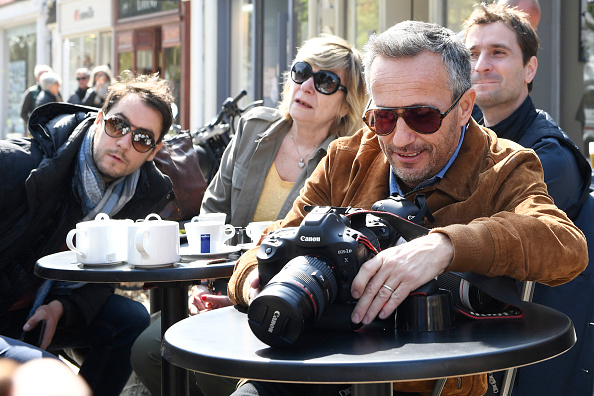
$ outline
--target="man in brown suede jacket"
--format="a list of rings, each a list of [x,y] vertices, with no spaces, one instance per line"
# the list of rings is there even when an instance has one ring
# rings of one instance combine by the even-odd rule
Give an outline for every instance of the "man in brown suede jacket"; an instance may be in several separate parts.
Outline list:
[[[432,230],[428,235],[383,251],[362,266],[352,285],[352,296],[359,299],[351,317],[352,322],[368,324],[376,317],[385,318],[414,290],[445,271],[472,272],[488,276],[505,275],[521,281],[532,280],[551,285],[557,285],[569,281],[583,270],[588,262],[586,241],[582,233],[553,202],[548,194],[539,160],[533,151],[499,138],[491,131],[478,125],[470,118],[476,95],[471,86],[470,54],[450,30],[428,23],[407,21],[396,25],[382,34],[371,37],[365,48],[366,81],[371,100],[363,116],[368,127],[349,138],[340,138],[331,144],[327,154],[307,182],[291,211],[279,226],[283,227],[298,226],[305,216],[304,205],[350,206],[370,209],[373,203],[397,192],[413,202],[416,195],[423,192],[435,222],[424,221]],[[229,296],[235,304],[248,305],[259,289],[255,249],[241,257],[229,286]],[[337,388],[332,385],[269,384],[253,381],[238,389],[234,395],[303,394],[335,394]],[[482,395],[486,390],[486,374],[448,380],[442,395]],[[395,384],[396,391],[429,394],[435,381],[417,381]]]

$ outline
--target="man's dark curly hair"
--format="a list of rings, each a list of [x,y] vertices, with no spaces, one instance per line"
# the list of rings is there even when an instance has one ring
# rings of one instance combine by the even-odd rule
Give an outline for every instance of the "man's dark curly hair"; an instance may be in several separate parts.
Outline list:
[[[102,114],[107,114],[109,110],[127,95],[132,94],[138,95],[143,102],[159,111],[162,116],[162,128],[161,133],[156,142],[159,143],[167,133],[172,125],[173,119],[171,105],[174,99],[168,81],[159,78],[157,73],[150,75],[136,75],[129,71],[124,71],[121,75],[117,82],[111,85],[102,109]]]

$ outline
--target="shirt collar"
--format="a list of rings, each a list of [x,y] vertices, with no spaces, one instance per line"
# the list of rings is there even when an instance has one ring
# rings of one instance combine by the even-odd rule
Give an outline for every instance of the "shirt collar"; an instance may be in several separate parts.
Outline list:
[[[462,127],[460,139],[457,147],[454,153],[441,171],[429,179],[423,181],[411,192],[413,192],[432,185],[436,183],[442,179],[447,171],[456,159],[459,152],[464,139],[466,129],[466,125]],[[397,194],[402,196],[406,195],[402,191],[397,178],[392,168],[391,169],[389,182],[390,192],[391,195]]]

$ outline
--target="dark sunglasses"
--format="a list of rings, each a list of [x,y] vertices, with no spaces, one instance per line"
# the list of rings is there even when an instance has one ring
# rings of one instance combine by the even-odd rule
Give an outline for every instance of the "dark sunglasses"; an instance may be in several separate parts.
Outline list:
[[[78,81],[85,80],[89,79],[89,76],[85,76],[83,77],[77,77],[77,79]]]
[[[113,138],[119,138],[124,136],[131,131],[133,135],[132,140],[132,144],[135,150],[141,153],[145,153],[156,147],[152,133],[146,130],[135,127],[126,121],[116,116],[112,116],[104,119],[105,131],[107,135]]]
[[[390,135],[395,128],[399,117],[402,117],[407,125],[416,132],[422,134],[431,134],[436,132],[440,128],[442,121],[457,104],[464,93],[463,91],[455,100],[446,111],[445,113],[441,113],[439,109],[433,106],[412,106],[397,108],[383,108],[383,107],[368,109],[371,103],[371,99],[368,103],[363,116],[363,120],[370,130],[380,136]]]
[[[326,95],[331,95],[340,90],[347,93],[347,88],[343,85],[341,85],[341,78],[335,73],[330,71],[322,70],[314,73],[312,67],[307,62],[299,61],[292,66],[291,75],[292,80],[297,84],[302,84],[313,76],[315,89],[319,92]]]

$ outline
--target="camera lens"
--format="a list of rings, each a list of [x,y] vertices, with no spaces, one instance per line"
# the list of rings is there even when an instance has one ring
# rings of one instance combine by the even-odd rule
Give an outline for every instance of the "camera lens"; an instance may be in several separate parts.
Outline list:
[[[333,302],[337,293],[337,283],[329,263],[323,257],[305,256],[299,256],[288,262],[268,283],[262,291],[250,304],[248,312],[248,322],[254,334],[263,342],[274,347],[286,347],[292,345],[303,333]]]

